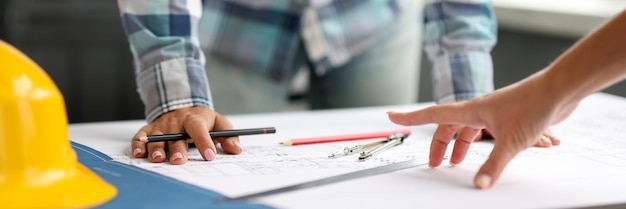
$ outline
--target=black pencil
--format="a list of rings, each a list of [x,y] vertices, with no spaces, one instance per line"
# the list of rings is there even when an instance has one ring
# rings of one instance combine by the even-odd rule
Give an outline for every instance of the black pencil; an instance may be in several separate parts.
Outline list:
[[[221,137],[227,137],[243,135],[267,134],[268,134],[277,132],[274,127],[266,127],[264,128],[238,129],[230,130],[211,131],[209,133],[212,138]],[[177,134],[151,135],[137,138],[133,139],[134,141],[149,142],[174,141],[177,140],[189,139],[190,137],[187,133],[179,133]]]

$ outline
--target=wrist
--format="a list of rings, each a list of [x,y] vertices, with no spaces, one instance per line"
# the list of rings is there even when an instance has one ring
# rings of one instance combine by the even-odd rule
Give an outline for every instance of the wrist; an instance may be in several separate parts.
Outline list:
[[[579,77],[568,74],[567,70],[558,65],[551,65],[540,73],[539,74],[539,81],[545,90],[546,97],[558,104],[563,104],[576,103],[583,99],[587,95],[589,94],[589,89],[586,89],[586,85],[583,85],[582,81],[576,79]]]

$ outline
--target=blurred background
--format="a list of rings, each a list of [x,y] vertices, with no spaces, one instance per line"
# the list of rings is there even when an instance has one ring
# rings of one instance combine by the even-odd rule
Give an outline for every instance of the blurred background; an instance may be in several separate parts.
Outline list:
[[[122,28],[116,1],[111,0],[0,0],[0,39],[7,41],[25,53],[41,66],[57,84],[65,98],[70,123],[118,120],[143,119],[143,107],[135,90],[132,59],[128,45]],[[618,12],[626,8],[626,0],[493,0],[499,24],[499,42],[492,53],[494,60],[496,89],[519,80],[543,68],[581,37]],[[428,62],[422,58],[422,71],[420,85],[419,102],[433,101]],[[295,111],[308,109],[302,100],[306,95],[306,79],[296,79],[293,88],[292,105],[289,110]],[[626,96],[626,83],[622,82],[604,91],[612,94]]]

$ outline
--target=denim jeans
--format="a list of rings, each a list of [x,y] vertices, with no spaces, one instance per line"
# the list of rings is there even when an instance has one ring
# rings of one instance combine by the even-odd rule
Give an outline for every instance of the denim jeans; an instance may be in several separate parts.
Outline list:
[[[378,42],[343,66],[333,69],[322,75],[310,70],[308,91],[306,97],[312,109],[321,109],[355,107],[404,104],[417,102],[420,68],[422,17],[422,6],[416,4],[404,10],[397,21],[386,29]],[[304,47],[300,47],[294,61],[294,68],[289,79],[277,82],[211,56],[205,52],[207,63],[206,68],[215,109],[222,114],[239,114],[283,111],[288,104],[291,85],[291,81],[300,68],[308,65]]]

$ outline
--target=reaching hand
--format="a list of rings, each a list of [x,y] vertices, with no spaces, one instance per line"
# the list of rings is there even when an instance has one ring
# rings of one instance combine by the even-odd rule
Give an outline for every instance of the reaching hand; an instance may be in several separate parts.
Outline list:
[[[442,105],[433,106],[417,111],[406,113],[389,112],[388,116],[392,122],[403,125],[418,125],[430,123],[435,123],[439,124],[431,142],[429,166],[434,167],[440,165],[448,145],[452,137],[460,128],[466,129],[459,133],[453,149],[451,160],[452,164],[460,163],[465,157],[472,141],[482,128],[488,130],[495,139],[495,145],[489,157],[480,169],[474,180],[475,187],[482,189],[489,188],[499,177],[506,166],[514,156],[529,146],[537,144],[543,133],[551,125],[559,122],[567,117],[576,106],[578,102],[570,103],[560,103],[556,100],[551,100],[550,92],[544,90],[544,86],[540,78],[539,78],[501,89],[484,96],[472,100]]]
[[[228,130],[232,129],[231,123],[224,117],[218,113],[204,107],[193,107],[189,108],[183,108],[164,114],[149,124],[143,127],[137,132],[133,138],[136,138],[148,135],[153,135],[179,133],[187,133],[198,149],[205,160],[212,161],[215,157],[217,152],[215,144],[220,143],[223,150],[227,153],[234,154],[238,154],[242,152],[238,137],[230,137],[211,139],[209,132],[211,130]],[[183,164],[187,162],[187,154],[188,144],[187,140],[180,140],[171,142],[155,142],[147,143],[136,141],[131,141],[132,153],[133,156],[139,158],[147,156],[149,161],[157,163],[167,161],[166,152],[167,150],[170,164]]]

